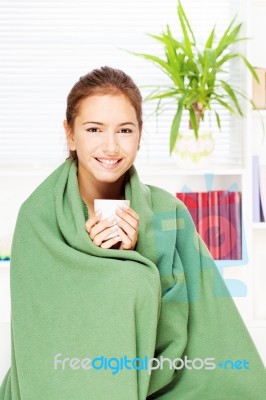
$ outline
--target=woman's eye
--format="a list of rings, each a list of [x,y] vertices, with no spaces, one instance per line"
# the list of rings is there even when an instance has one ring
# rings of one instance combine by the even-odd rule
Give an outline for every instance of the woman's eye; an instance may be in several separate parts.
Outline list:
[[[124,128],[126,129],[121,129],[122,133],[128,133],[128,134],[132,133],[132,130],[130,129]]]
[[[96,133],[98,130],[98,128],[94,127],[96,128],[88,128],[87,131],[89,132]]]

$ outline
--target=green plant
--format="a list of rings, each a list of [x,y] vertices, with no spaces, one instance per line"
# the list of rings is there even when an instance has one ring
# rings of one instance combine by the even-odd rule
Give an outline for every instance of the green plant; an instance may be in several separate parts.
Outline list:
[[[156,85],[156,89],[144,101],[158,99],[157,112],[161,101],[167,98],[174,99],[177,103],[177,109],[172,122],[170,137],[170,155],[173,150],[178,136],[183,110],[189,110],[189,126],[194,132],[197,139],[200,122],[203,118],[206,111],[215,112],[217,125],[221,130],[221,122],[219,114],[214,107],[219,104],[234,114],[244,116],[239,101],[239,95],[255,106],[252,100],[241,90],[233,87],[226,80],[221,78],[221,74],[229,74],[225,66],[232,59],[240,58],[257,81],[259,80],[255,70],[244,56],[240,53],[230,50],[231,45],[249,38],[239,37],[242,23],[235,24],[236,17],[230,22],[219,41],[215,43],[215,25],[202,48],[198,47],[193,31],[180,1],[178,1],[177,12],[183,36],[180,40],[174,38],[168,24],[166,29],[160,36],[149,34],[148,35],[164,44],[165,60],[151,54],[129,52],[152,62],[168,75],[172,82],[171,86],[164,86],[162,91],[162,86]]]

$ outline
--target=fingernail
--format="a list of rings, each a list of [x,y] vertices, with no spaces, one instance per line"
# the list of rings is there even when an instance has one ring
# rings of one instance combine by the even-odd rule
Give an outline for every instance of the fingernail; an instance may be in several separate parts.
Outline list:
[[[121,221],[121,218],[120,217],[116,215],[115,218],[115,219],[117,222]]]
[[[119,205],[118,207],[117,205],[116,210],[121,212],[122,210],[122,209]]]
[[[94,214],[98,217],[101,215],[102,211],[100,210],[99,210]]]
[[[129,209],[129,206],[125,203],[123,203],[123,208],[125,209]]]
[[[108,221],[108,222],[112,223],[110,222],[114,222],[114,217],[111,217],[107,219]]]

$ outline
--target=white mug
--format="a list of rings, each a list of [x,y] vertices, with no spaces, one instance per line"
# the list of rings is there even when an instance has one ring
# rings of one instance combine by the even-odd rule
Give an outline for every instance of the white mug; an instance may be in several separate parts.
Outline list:
[[[95,213],[100,210],[101,210],[102,214],[101,216],[101,220],[113,217],[114,217],[115,219],[116,215],[115,211],[118,206],[122,207],[125,204],[129,206],[130,206],[130,200],[126,200],[106,199],[94,199],[94,211]],[[104,240],[107,240],[113,237],[117,236],[117,232],[115,232],[111,234]],[[115,220],[112,226],[117,225]]]

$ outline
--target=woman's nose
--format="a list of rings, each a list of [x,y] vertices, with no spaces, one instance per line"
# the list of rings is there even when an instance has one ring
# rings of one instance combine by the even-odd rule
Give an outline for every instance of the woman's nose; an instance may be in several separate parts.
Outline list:
[[[103,151],[106,152],[111,153],[115,153],[119,152],[120,148],[119,144],[118,144],[114,134],[106,134],[105,139],[104,137],[103,147]]]

